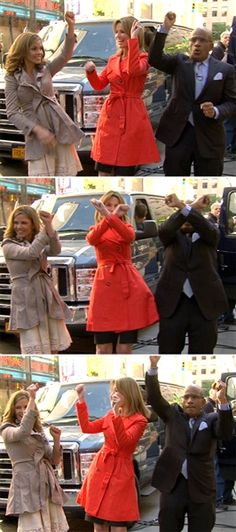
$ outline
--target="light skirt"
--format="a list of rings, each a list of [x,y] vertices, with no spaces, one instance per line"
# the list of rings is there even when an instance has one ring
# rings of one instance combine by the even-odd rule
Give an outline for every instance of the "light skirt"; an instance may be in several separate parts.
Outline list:
[[[41,510],[33,513],[25,512],[19,516],[18,521],[18,525],[17,532],[65,532],[69,530],[69,527],[63,509],[60,505],[57,505],[48,500],[45,507]]]
[[[28,161],[28,176],[76,176],[78,172],[82,171],[82,166],[78,155],[76,149],[74,145],[62,144],[57,143],[55,147],[51,148],[41,159],[33,161]]]
[[[58,320],[50,318],[46,314],[44,321],[37,326],[27,330],[19,329],[21,352],[23,354],[50,354],[53,352],[63,351],[67,349],[72,342],[72,340],[65,323],[64,319]]]

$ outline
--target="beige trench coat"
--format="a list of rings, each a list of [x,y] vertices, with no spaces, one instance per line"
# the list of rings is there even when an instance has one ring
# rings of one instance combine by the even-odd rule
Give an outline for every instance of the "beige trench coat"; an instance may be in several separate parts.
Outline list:
[[[52,77],[65,66],[72,55],[75,39],[67,36],[63,50],[54,60],[35,72],[36,79],[34,83],[32,79],[23,68],[18,68],[13,75],[6,74],[5,79],[6,83],[5,87],[6,103],[6,108],[8,119],[14,124],[17,129],[22,130],[25,136],[25,160],[37,160],[43,157],[48,149],[46,145],[41,144],[32,130],[35,125],[40,125],[48,129],[55,134],[56,140],[62,144],[78,144],[84,135],[79,128],[66,113],[59,103],[54,93],[52,81]]]
[[[22,242],[10,239],[5,239],[2,243],[3,251],[10,274],[12,283],[11,306],[11,315],[9,325],[10,330],[25,329],[29,329],[42,323],[46,315],[55,319],[71,319],[71,312],[67,306],[60,297],[54,286],[52,281],[47,272],[47,255],[54,256],[60,254],[61,246],[56,232],[53,238],[49,238],[43,229],[34,239],[32,243],[26,241]]]
[[[32,431],[36,416],[36,412],[30,409],[24,416],[19,426],[12,424],[7,424],[0,426],[0,433],[3,439],[12,464],[13,472],[11,484],[9,492],[6,515],[12,514],[17,515],[27,512],[35,512],[41,510],[45,505],[48,498],[56,504],[62,505],[66,502],[67,498],[56,479],[52,465],[53,463],[53,450],[43,433],[36,433]]]

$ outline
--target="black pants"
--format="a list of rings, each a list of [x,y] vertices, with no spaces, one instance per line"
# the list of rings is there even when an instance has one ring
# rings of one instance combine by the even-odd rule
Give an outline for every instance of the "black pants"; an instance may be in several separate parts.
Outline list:
[[[163,168],[166,176],[189,176],[191,173],[191,165],[194,164],[194,176],[221,176],[223,171],[223,154],[216,159],[212,158],[207,159],[202,157],[199,152],[195,136],[195,128],[188,122],[178,142],[174,146],[170,147],[166,146],[165,157]]]
[[[188,482],[180,473],[175,486],[171,493],[161,493],[160,501],[159,522],[160,532],[180,532],[184,527],[185,514],[187,515],[188,521],[188,532],[210,532],[214,526],[215,520],[215,501],[209,498],[203,503],[197,503],[191,500],[188,491]]]
[[[188,335],[189,346],[188,351],[189,354],[212,354],[217,341],[217,320],[207,320],[202,314],[194,296],[189,299],[186,295],[182,294],[178,305],[174,313],[171,317],[167,318],[160,317],[160,325],[158,337],[159,351],[160,354],[181,354],[184,348],[186,335]]]

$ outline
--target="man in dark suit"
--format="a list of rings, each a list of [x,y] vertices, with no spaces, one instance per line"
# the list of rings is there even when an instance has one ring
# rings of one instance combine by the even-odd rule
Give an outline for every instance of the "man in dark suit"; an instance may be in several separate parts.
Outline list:
[[[217,246],[219,238],[219,231],[216,225],[206,220],[200,211],[209,204],[208,196],[202,196],[189,205],[178,199],[174,193],[165,197],[166,205],[179,209],[158,227],[158,235],[164,247],[164,262],[157,285],[155,297],[160,316],[160,325],[158,337],[159,347],[159,353],[180,354],[184,347],[186,334],[188,334],[189,346],[189,353],[213,353],[217,338],[217,318],[228,309],[226,295],[217,268]]]
[[[232,439],[233,429],[233,418],[231,409],[226,397],[224,383],[219,382],[217,391],[218,412],[207,414],[203,412],[205,401],[202,390],[199,386],[191,385],[186,388],[182,400],[182,407],[176,404],[171,405],[162,397],[157,376],[157,364],[160,356],[150,356],[151,366],[146,375],[147,400],[157,414],[165,422],[165,446],[158,460],[153,474],[152,485],[161,492],[160,501],[159,522],[160,532],[179,532],[183,529],[185,513],[188,517],[188,532],[210,532],[214,526],[215,518],[215,472],[214,463],[217,439],[222,437],[222,433],[225,439]]]
[[[156,135],[158,139],[166,145],[164,168],[165,175],[190,175],[192,162],[194,166],[194,175],[209,176],[215,176],[222,175],[225,146],[225,139],[223,121],[236,113],[236,80],[233,66],[211,57],[209,53],[213,46],[212,35],[208,30],[201,28],[194,30],[190,39],[189,56],[181,53],[167,54],[163,52],[168,31],[173,26],[176,17],[174,13],[168,13],[165,17],[164,24],[156,34],[149,51],[149,61],[150,65],[173,76],[173,86],[171,99],[161,118]]]

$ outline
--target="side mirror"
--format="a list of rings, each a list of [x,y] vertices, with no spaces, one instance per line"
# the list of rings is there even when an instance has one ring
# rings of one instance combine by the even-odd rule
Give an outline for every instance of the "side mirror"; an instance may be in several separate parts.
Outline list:
[[[155,221],[153,220],[145,220],[142,224],[142,229],[137,229],[136,232],[136,236],[135,240],[138,240],[148,238],[156,237],[158,233],[157,232],[157,225]]]

